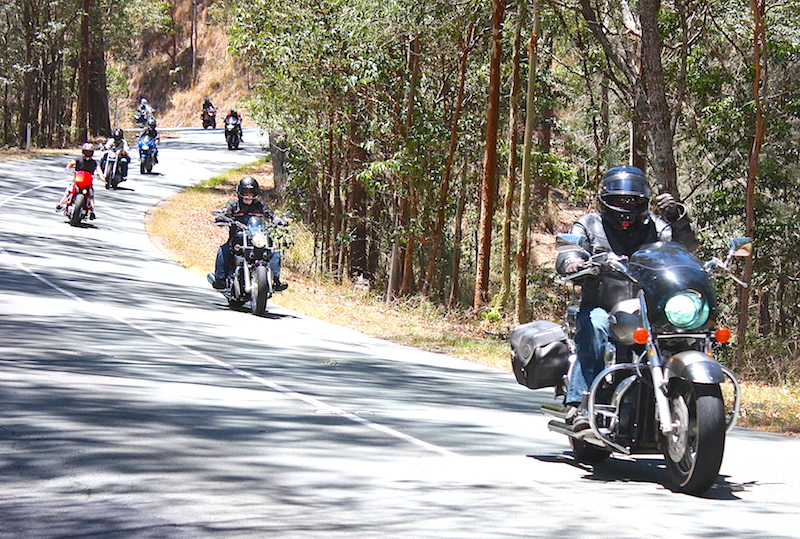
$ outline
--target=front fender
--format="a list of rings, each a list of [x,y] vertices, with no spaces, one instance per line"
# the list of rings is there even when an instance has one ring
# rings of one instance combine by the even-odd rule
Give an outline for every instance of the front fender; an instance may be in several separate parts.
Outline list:
[[[666,376],[667,379],[678,378],[701,384],[722,384],[726,379],[724,372],[720,364],[706,354],[702,352],[694,350],[686,350],[688,351],[678,352],[668,359],[665,366]]]

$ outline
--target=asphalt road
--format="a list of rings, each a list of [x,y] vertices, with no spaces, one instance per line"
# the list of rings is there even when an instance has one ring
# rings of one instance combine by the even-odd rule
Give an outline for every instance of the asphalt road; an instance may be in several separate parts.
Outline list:
[[[247,131],[242,151],[226,151],[220,131],[183,130],[180,138],[164,140],[155,175],[140,176],[135,158],[130,179],[118,191],[97,190],[97,221],[76,229],[52,210],[68,181],[63,169],[69,156],[0,164],[0,537],[328,537],[479,538],[502,537],[799,538],[800,490],[800,440],[737,429],[730,435],[719,482],[702,498],[672,492],[660,458],[612,459],[593,468],[574,462],[566,438],[549,432],[538,406],[551,398],[550,390],[530,391],[516,384],[511,374],[381,341],[270,305],[264,318],[232,311],[203,278],[178,266],[149,243],[142,221],[147,209],[181,188],[255,158],[260,152],[255,131]]]

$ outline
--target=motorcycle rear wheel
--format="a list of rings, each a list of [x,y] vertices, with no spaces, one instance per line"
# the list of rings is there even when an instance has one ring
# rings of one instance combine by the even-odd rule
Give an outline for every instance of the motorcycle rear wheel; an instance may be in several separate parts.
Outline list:
[[[668,396],[673,422],[673,433],[662,438],[662,449],[669,475],[679,491],[691,494],[700,494],[709,489],[717,479],[721,465],[724,451],[726,423],[725,409],[719,385],[699,384],[683,381],[678,381],[672,385]]]
[[[73,205],[71,217],[70,215],[70,226],[77,226],[81,223],[82,219],[82,215],[84,212],[84,208],[86,204],[86,196],[82,193],[78,193],[75,198],[75,201]]]
[[[253,277],[251,297],[252,305],[252,313],[257,316],[263,316],[266,310],[269,288],[267,269],[265,266],[256,266]]]

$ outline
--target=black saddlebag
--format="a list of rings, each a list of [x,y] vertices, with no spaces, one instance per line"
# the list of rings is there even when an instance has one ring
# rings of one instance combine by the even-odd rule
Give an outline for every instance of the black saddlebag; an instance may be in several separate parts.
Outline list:
[[[562,326],[553,322],[541,320],[519,325],[511,332],[510,341],[512,352],[512,365],[517,381],[521,384],[532,389],[557,386],[568,371],[570,351],[566,334]]]

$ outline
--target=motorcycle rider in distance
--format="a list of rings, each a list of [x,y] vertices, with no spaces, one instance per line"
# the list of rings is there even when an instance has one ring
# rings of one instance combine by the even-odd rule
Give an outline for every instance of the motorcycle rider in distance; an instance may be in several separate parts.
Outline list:
[[[105,182],[105,177],[102,168],[98,168],[98,163],[93,159],[94,145],[90,142],[85,142],[81,148],[81,154],[67,164],[64,170],[69,170],[75,167],[75,171],[86,171],[93,175],[97,173],[101,180]],[[55,208],[57,212],[61,212],[73,189],[73,181],[65,190],[60,201]],[[88,199],[89,220],[95,219],[94,208],[94,191],[92,186]]]
[[[156,128],[157,123],[154,118],[147,119],[147,123],[138,136],[138,140],[139,139],[146,135],[150,136],[154,143],[154,161],[157,165],[158,161],[158,146],[160,142],[160,136]]]
[[[257,199],[261,192],[259,185],[253,177],[245,176],[239,182],[236,188],[237,198],[227,202],[221,215],[216,217],[216,222],[223,222],[232,223],[234,220],[246,225],[250,216],[263,216],[266,221],[272,222],[276,221],[274,213],[261,201]],[[219,247],[217,255],[214,274],[209,274],[208,278],[215,289],[224,289],[226,284],[226,275],[231,271],[233,264],[233,244],[237,235],[235,227],[231,225],[228,241]],[[281,252],[276,249],[269,261],[269,267],[273,277],[273,290],[277,292],[288,289],[288,285],[280,280],[281,266]]]
[[[141,98],[139,106],[138,111],[142,118],[146,120],[149,117],[153,115],[154,109],[150,106],[146,98]]]
[[[210,98],[206,96],[204,99],[202,107],[202,112],[204,112],[209,108],[213,108],[213,104],[211,103]]]
[[[649,213],[651,189],[645,174],[637,167],[624,165],[610,168],[601,181],[598,192],[600,211],[581,216],[573,225],[569,233],[583,236],[582,247],[592,255],[603,252],[611,252],[620,256],[630,256],[643,245],[659,241],[675,241],[693,252],[698,244],[686,208],[669,193],[661,193],[654,199],[663,219]],[[588,428],[587,399],[588,391],[595,377],[604,367],[604,355],[609,339],[609,311],[622,286],[630,286],[625,278],[610,271],[581,277],[581,301],[577,315],[575,340],[577,360],[572,369],[565,404],[567,408],[566,419],[577,430]],[[585,261],[579,253],[572,251],[558,254],[555,267],[563,277],[580,271]]]
[[[106,162],[108,157],[108,151],[114,151],[117,155],[118,163],[122,176],[122,181],[127,180],[128,168],[128,161],[119,159],[119,152],[124,152],[128,155],[130,155],[130,149],[128,144],[124,137],[124,131],[119,127],[114,129],[112,136],[104,145],[103,147],[106,152],[101,159],[100,165],[100,169],[104,171]],[[108,187],[108,183],[106,183],[106,187]]]
[[[239,114],[235,108],[232,108],[226,117],[224,123],[227,123],[228,118],[235,118],[237,122],[237,125],[239,136],[240,141],[243,141],[242,123],[242,119],[241,114]]]

